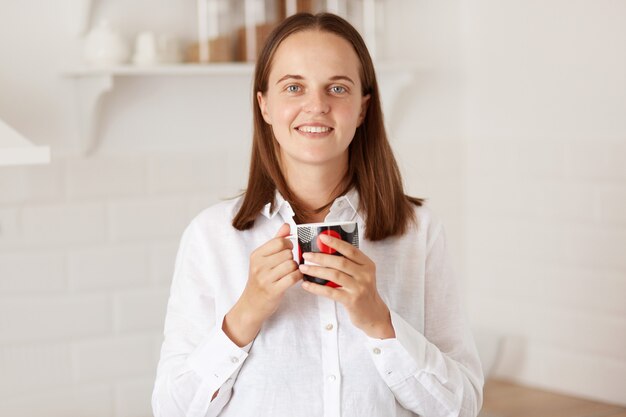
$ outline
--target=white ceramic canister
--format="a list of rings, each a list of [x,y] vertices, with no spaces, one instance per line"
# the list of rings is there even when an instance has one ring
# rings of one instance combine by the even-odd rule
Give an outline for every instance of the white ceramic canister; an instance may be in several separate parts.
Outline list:
[[[84,45],[83,56],[86,63],[92,66],[101,67],[108,67],[123,64],[129,60],[130,50],[128,43],[124,37],[113,29],[107,20],[102,20],[86,35]]]

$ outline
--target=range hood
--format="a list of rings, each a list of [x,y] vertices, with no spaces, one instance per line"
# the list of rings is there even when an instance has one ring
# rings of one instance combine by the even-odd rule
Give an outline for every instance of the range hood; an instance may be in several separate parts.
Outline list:
[[[35,164],[45,164],[50,162],[50,150],[48,146],[38,146],[34,145],[1,119],[0,120],[0,166]]]

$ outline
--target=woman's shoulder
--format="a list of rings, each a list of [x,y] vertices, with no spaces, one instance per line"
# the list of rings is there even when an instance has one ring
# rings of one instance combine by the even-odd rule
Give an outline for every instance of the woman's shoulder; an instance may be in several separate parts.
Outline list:
[[[241,206],[243,200],[243,196],[239,196],[232,198],[223,200],[212,205],[204,209],[193,218],[189,227],[198,226],[205,230],[210,229],[216,229],[232,228],[232,221]]]
[[[441,219],[433,208],[426,202],[421,205],[414,205],[415,224],[414,225],[416,231],[420,233],[426,233],[430,237],[436,237],[444,226]]]

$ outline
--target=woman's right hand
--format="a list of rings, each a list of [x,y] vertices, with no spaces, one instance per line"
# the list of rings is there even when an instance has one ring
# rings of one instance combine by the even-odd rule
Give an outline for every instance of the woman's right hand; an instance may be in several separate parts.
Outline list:
[[[290,226],[285,222],[278,231],[275,237],[258,248],[251,254],[250,261],[248,282],[241,296],[237,302],[225,317],[222,328],[228,337],[236,344],[241,347],[245,346],[255,338],[264,321],[275,312],[286,290],[304,278],[292,254],[293,244],[287,237],[290,233]]]

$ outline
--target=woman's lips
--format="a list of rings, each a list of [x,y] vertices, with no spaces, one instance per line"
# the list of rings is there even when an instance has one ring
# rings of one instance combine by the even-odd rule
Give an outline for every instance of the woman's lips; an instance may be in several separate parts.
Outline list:
[[[321,125],[303,125],[296,127],[296,131],[300,134],[307,137],[323,137],[329,135],[334,129],[330,127]]]

